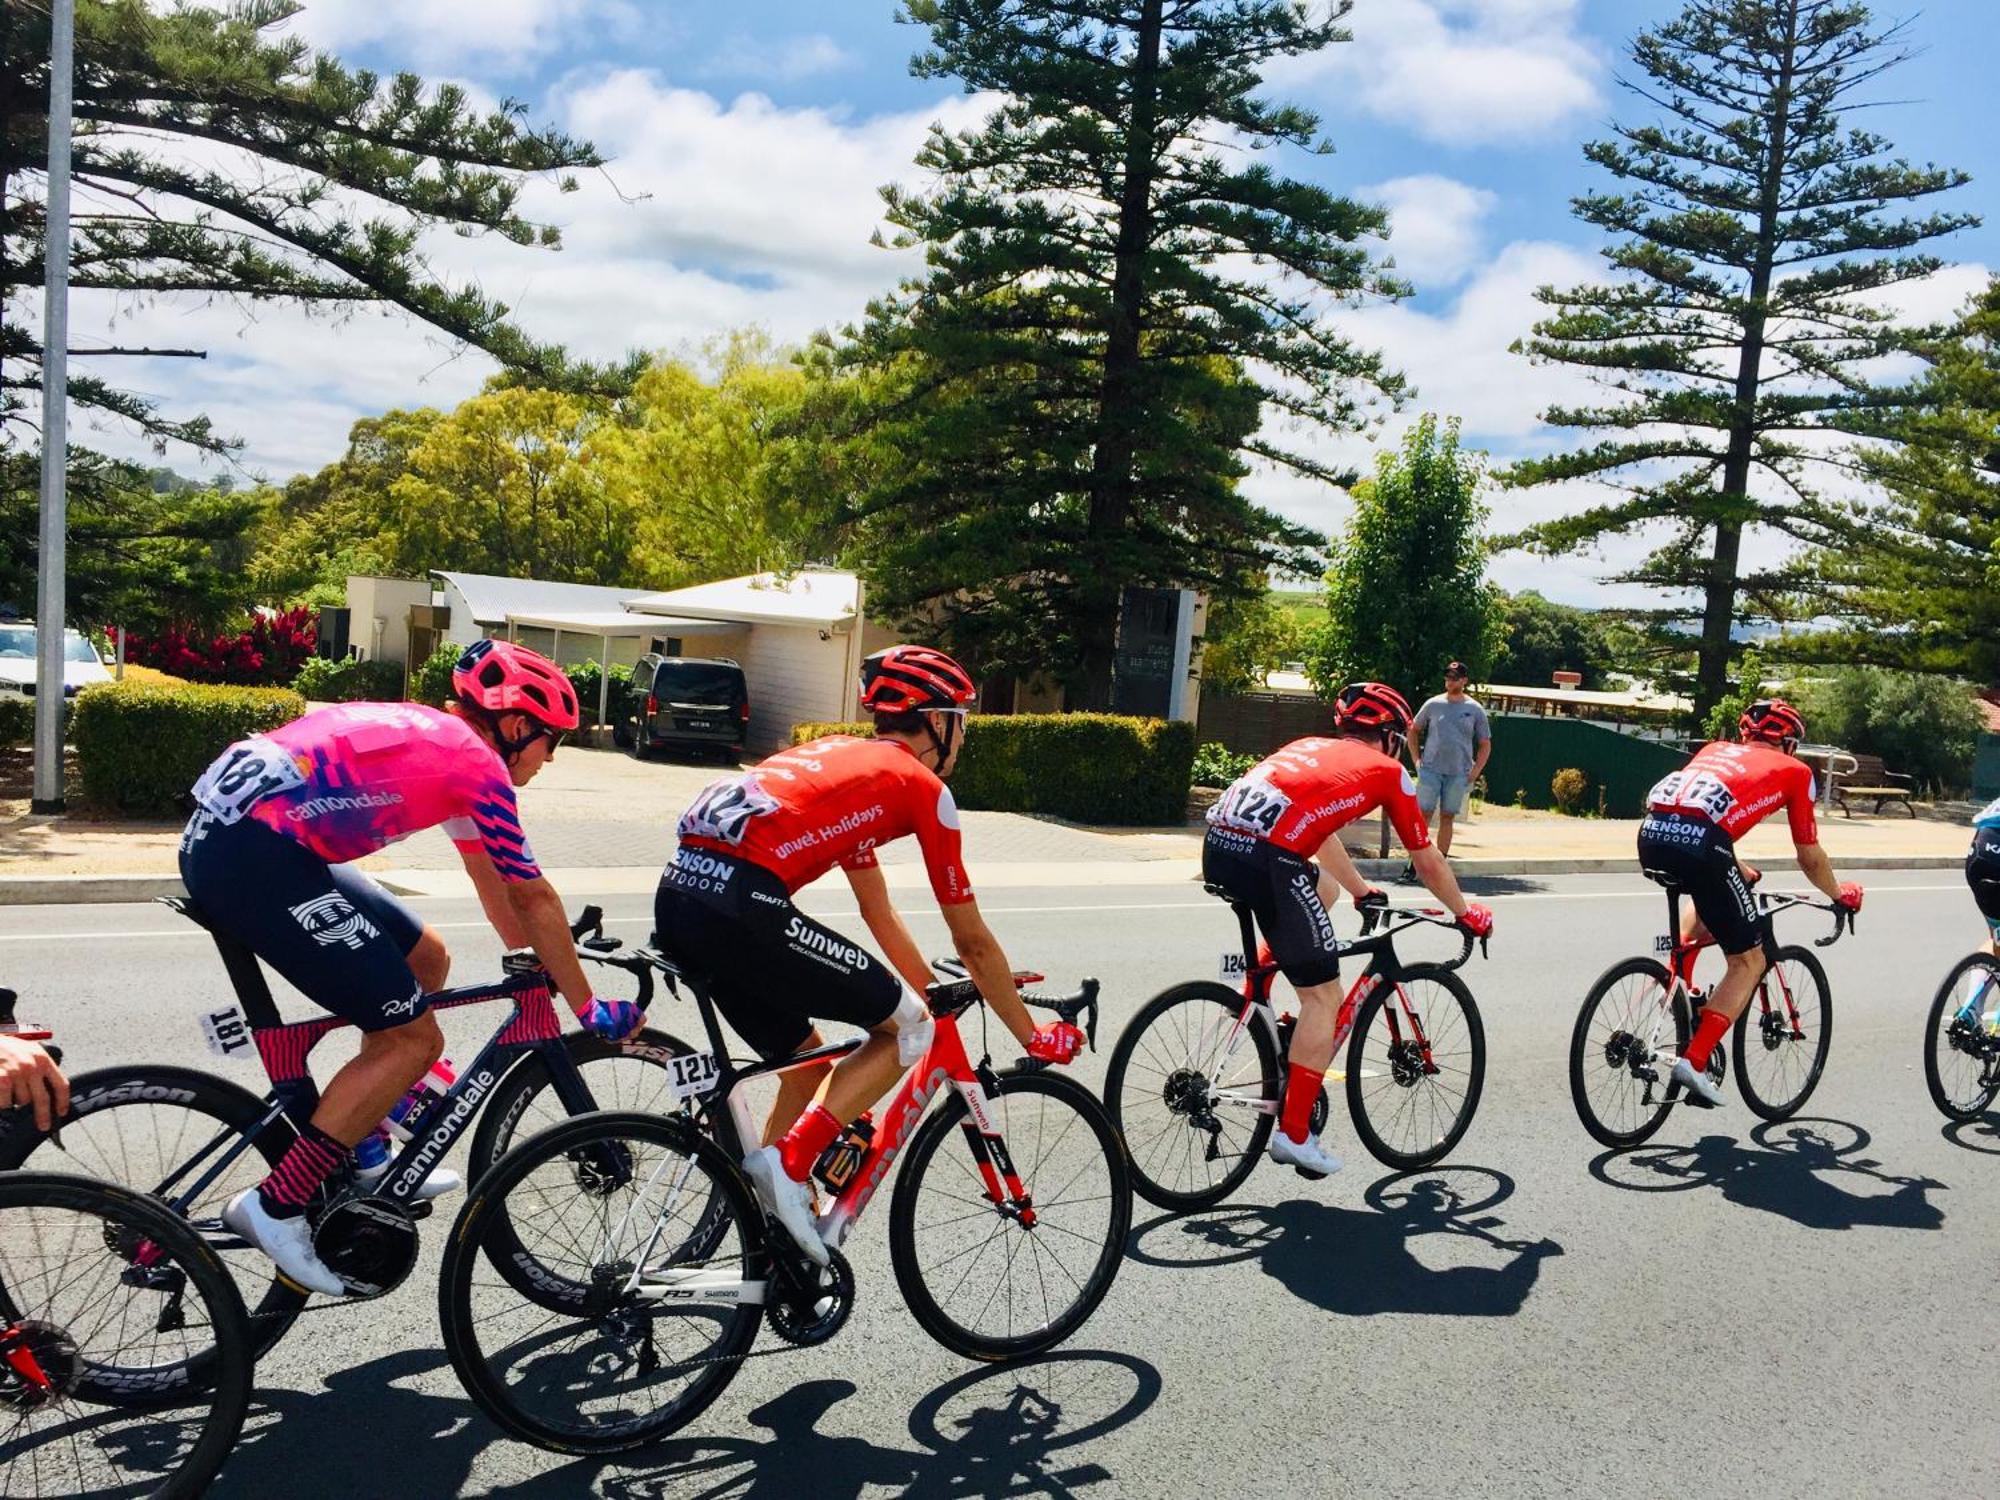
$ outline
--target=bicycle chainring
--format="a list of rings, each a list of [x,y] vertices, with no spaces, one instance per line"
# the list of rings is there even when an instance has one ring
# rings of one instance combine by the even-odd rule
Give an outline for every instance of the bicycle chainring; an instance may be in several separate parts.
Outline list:
[[[781,1284],[781,1275],[775,1275],[767,1284],[775,1295],[766,1307],[766,1321],[774,1334],[795,1347],[809,1347],[826,1342],[846,1324],[853,1307],[857,1285],[849,1262],[838,1250],[829,1249],[829,1264],[824,1268],[801,1266],[796,1276],[813,1276],[813,1285]]]
[[[324,1264],[347,1284],[349,1299],[367,1299],[382,1296],[398,1287],[414,1267],[420,1242],[412,1215],[396,1203],[373,1197],[354,1197],[337,1203],[320,1218],[313,1237],[314,1249]]]

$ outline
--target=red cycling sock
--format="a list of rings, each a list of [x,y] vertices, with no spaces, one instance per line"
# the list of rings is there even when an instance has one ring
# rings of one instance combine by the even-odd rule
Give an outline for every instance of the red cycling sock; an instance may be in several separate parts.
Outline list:
[[[1310,1118],[1314,1102],[1324,1082],[1324,1070],[1317,1070],[1294,1063],[1289,1066],[1288,1080],[1280,1117],[1280,1128],[1295,1143],[1304,1141],[1310,1132]]]
[[[1698,1071],[1705,1069],[1712,1053],[1732,1024],[1731,1020],[1711,1008],[1704,1009],[1698,1026],[1682,1056]]]
[[[264,1211],[275,1218],[292,1218],[301,1215],[325,1179],[333,1173],[347,1156],[349,1149],[309,1122],[276,1167],[257,1189]]]
[[[838,1137],[843,1124],[821,1104],[814,1103],[798,1119],[779,1143],[780,1158],[785,1171],[795,1181],[805,1181],[822,1152]]]

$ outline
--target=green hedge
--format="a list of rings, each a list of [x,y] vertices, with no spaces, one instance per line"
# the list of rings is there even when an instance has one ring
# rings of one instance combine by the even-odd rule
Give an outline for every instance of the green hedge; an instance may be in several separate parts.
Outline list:
[[[973,715],[951,784],[955,799],[961,808],[1045,814],[1088,824],[1153,825],[1183,823],[1196,738],[1191,724],[1147,718],[1079,714]],[[835,733],[867,736],[873,732],[868,724],[808,723],[794,726],[794,745]]]
[[[412,670],[409,683],[409,696],[412,701],[441,709],[452,694],[452,676],[457,662],[466,648],[456,643],[446,641],[438,645],[430,656]]]
[[[10,698],[0,701],[0,749],[9,749],[29,742],[33,736],[34,710],[32,701],[24,698]]]
[[[405,672],[401,665],[388,661],[313,657],[306,662],[293,681],[292,690],[309,700],[323,702],[401,701],[405,691]]]
[[[183,810],[183,796],[224,747],[252,733],[273,729],[305,713],[305,700],[292,690],[193,684],[171,687],[125,682],[89,687],[75,699],[70,731],[86,799],[99,808],[133,815],[172,816]]]

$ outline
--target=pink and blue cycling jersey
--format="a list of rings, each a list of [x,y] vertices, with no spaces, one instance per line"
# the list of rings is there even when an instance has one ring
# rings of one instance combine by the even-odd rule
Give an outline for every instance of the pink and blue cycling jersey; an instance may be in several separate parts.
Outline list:
[[[205,773],[192,792],[203,810],[227,825],[248,816],[335,864],[350,862],[419,831],[439,825],[459,848],[481,847],[505,881],[522,882],[540,875],[520,824],[514,788],[500,756],[463,720],[442,711],[414,704],[357,703],[323,707],[271,732],[233,744]]]

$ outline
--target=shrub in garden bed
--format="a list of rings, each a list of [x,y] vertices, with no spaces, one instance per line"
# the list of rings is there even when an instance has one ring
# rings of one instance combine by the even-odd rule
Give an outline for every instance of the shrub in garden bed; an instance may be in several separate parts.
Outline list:
[[[9,749],[32,741],[34,717],[33,703],[29,700],[8,698],[0,701],[0,750]]]
[[[967,737],[950,785],[961,808],[1043,814],[1084,823],[1134,825],[1182,823],[1194,751],[1194,727],[1180,722],[1124,716],[1082,714],[976,715],[967,720]],[[807,723],[794,726],[794,745],[835,733],[870,735],[869,724]]]
[[[404,693],[404,668],[393,662],[313,657],[306,662],[292,682],[292,690],[308,700],[324,702],[401,701]]]
[[[231,743],[254,733],[273,729],[304,714],[305,702],[296,691],[197,684],[170,686],[123,682],[89,687],[75,698],[70,730],[86,800],[99,809],[138,816],[178,816],[184,809],[184,794],[218,754]]]

